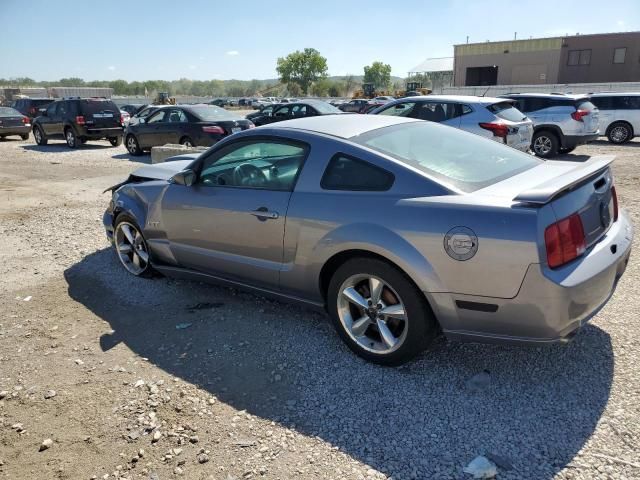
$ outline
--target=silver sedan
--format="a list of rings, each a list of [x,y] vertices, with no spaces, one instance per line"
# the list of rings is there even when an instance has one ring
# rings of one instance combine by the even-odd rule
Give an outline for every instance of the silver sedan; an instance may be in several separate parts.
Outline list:
[[[378,115],[347,115],[294,120],[250,130],[229,137],[199,156],[138,169],[124,182],[111,188],[112,200],[102,220],[122,266],[134,275],[162,274],[232,285],[327,310],[340,336],[353,351],[370,361],[392,365],[408,361],[442,333],[451,339],[540,343],[565,342],[607,302],[625,269],[631,250],[633,231],[627,215],[618,206],[610,165],[613,157],[595,157],[585,162],[544,162],[499,143],[463,131],[425,121]]]

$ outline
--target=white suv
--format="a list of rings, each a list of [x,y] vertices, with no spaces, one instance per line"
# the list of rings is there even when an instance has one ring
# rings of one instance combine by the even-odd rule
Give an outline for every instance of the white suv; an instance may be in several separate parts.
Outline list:
[[[628,142],[636,135],[640,134],[640,93],[598,93],[591,96],[591,100],[598,108],[600,112],[600,133],[606,135],[610,143],[621,144]]]
[[[590,100],[590,95],[547,94],[537,93],[515,93],[500,96],[515,100],[515,107],[524,113],[533,121],[534,129],[531,148],[536,155],[543,158],[553,157],[560,153],[569,153],[577,146],[597,139],[599,135],[599,110]]]

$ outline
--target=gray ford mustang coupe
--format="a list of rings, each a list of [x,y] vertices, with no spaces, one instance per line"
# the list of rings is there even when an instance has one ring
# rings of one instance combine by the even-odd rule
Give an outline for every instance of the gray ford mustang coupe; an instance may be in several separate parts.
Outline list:
[[[584,162],[544,162],[506,146],[466,132],[425,121],[386,116],[343,115],[292,120],[234,134],[195,158],[139,168],[124,182],[111,188],[112,198],[103,222],[123,266],[132,274],[142,276],[156,273],[244,287],[328,310],[340,336],[352,350],[369,361],[391,365],[403,363],[425,348],[441,331],[450,339],[542,343],[566,341],[608,301],[627,265],[634,231],[625,211],[619,210],[610,166],[613,157],[594,157]]]

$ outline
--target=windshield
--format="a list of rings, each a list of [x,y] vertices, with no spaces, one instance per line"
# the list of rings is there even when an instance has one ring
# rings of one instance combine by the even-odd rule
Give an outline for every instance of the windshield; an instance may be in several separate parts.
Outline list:
[[[324,114],[332,114],[334,113],[339,114],[343,113],[343,112],[334,106],[328,103],[320,101],[322,102],[314,103],[312,105],[319,113]]]
[[[22,114],[16,110],[12,108],[8,107],[0,107],[0,116],[22,116]]]
[[[82,114],[88,115],[105,112],[117,113],[121,110],[111,101],[100,100],[94,99],[84,99],[80,100],[81,110]]]
[[[189,111],[195,115],[199,118],[204,121],[232,120],[239,120],[240,118],[236,115],[220,107],[215,106],[211,105],[204,105],[200,106],[196,106],[189,108]]]
[[[537,166],[542,161],[505,145],[473,134],[430,122],[417,121],[377,129],[351,138],[354,142],[381,152],[465,192],[472,192],[500,181]]]

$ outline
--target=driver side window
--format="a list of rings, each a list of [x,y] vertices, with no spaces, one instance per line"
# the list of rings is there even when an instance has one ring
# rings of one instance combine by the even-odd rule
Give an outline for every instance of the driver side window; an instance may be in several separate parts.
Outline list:
[[[261,140],[236,143],[205,159],[198,180],[198,185],[210,187],[229,187],[289,191],[293,190],[297,178],[308,152],[308,147],[304,144],[290,142]]]

